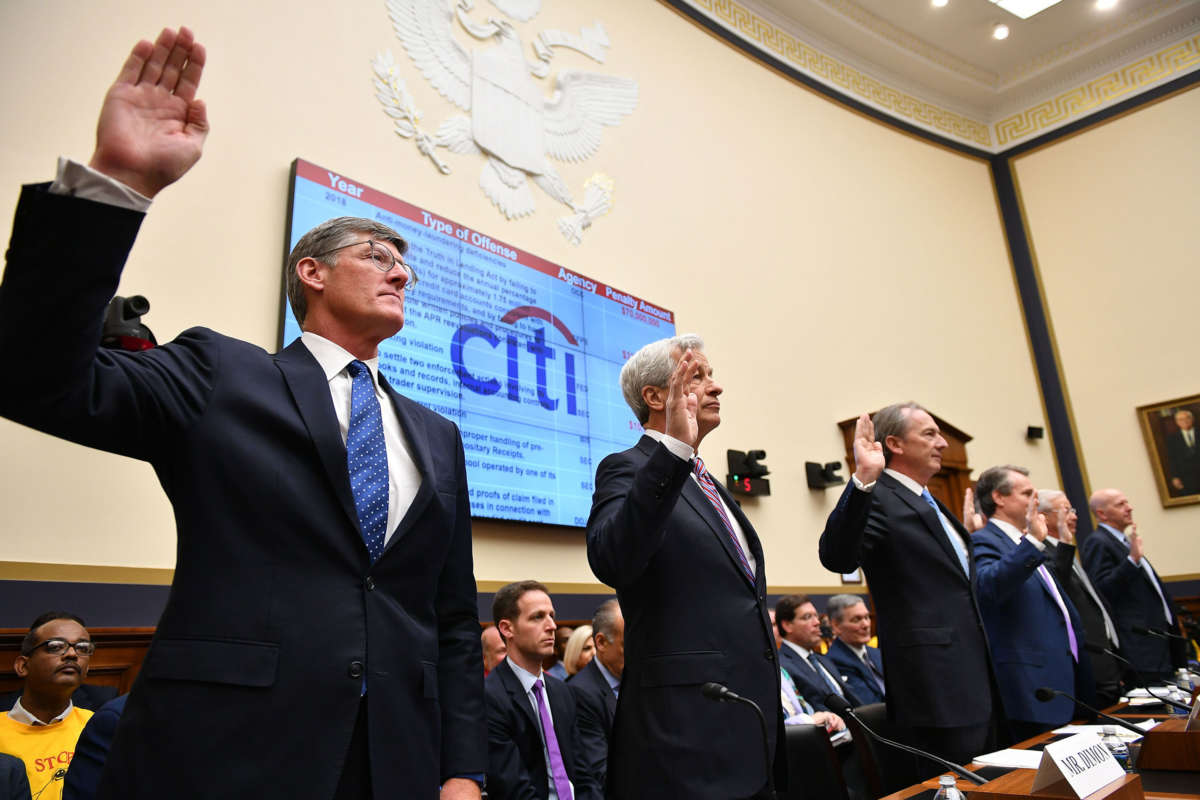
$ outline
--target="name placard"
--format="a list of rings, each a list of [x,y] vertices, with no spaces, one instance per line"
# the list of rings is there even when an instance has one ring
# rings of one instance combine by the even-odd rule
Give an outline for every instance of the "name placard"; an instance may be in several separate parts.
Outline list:
[[[1078,798],[1083,798],[1106,785],[1125,776],[1124,770],[1095,733],[1081,733],[1061,741],[1048,744],[1044,749],[1032,787],[1036,791],[1058,782],[1065,780]]]

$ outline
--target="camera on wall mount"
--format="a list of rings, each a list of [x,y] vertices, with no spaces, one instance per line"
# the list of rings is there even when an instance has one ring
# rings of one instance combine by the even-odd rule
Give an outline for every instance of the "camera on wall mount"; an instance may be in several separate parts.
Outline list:
[[[767,456],[765,450],[753,450],[747,451],[727,450],[728,473],[726,486],[733,494],[750,496],[763,495],[770,495],[770,483],[764,476],[770,473],[768,469],[761,461]]]
[[[106,348],[137,352],[150,349],[158,345],[151,330],[142,323],[142,316],[148,313],[150,309],[149,301],[142,295],[134,295],[128,297],[114,296],[106,308],[102,328],[101,345]]]

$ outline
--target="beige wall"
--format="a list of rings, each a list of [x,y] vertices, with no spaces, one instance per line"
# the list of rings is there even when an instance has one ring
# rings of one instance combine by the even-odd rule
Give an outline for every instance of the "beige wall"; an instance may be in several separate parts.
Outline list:
[[[615,209],[592,227],[582,248],[565,244],[551,221],[561,212],[539,193],[539,214],[518,222],[505,221],[477,190],[477,161],[448,155],[455,173],[441,177],[410,142],[396,138],[372,93],[369,59],[379,49],[395,52],[430,130],[453,111],[417,74],[393,36],[379,0],[338,3],[212,0],[199,8],[171,0],[155,3],[45,1],[0,6],[0,106],[8,110],[7,145],[0,154],[0,217],[10,220],[18,183],[49,179],[58,153],[86,157],[101,96],[135,37],[182,20],[210,47],[201,95],[208,101],[214,130],[202,163],[155,202],[125,273],[121,292],[147,294],[154,306],[148,321],[162,340],[198,322],[271,348],[275,345],[287,168],[298,155],[675,310],[680,331],[700,331],[724,386],[724,422],[702,448],[713,465],[724,465],[724,449],[766,449],[774,496],[746,501],[746,509],[764,541],[772,587],[836,585],[816,560],[817,539],[838,492],[809,492],[802,462],[841,460],[843,450],[836,421],[899,399],[916,399],[975,437],[968,452],[975,471],[1004,460],[1028,465],[1039,483],[1057,483],[1049,444],[1028,445],[1023,429],[1044,422],[987,165],[904,135],[838,107],[763,68],[658,3],[551,0],[526,32],[603,21],[614,44],[605,71],[639,80],[640,106],[588,162],[561,170],[575,190],[596,170],[616,180]],[[48,439],[0,422],[0,499],[5,509],[2,557],[6,561],[170,568],[173,563],[172,517],[149,467]],[[559,583],[593,584],[579,533],[482,523],[476,525],[477,575],[482,582],[533,576]],[[559,53],[554,67],[587,66],[583,58]],[[481,2],[476,15],[496,12]]]
[[[1016,170],[1049,312],[1053,320],[1064,379],[1068,389],[1090,490],[1117,486],[1129,496],[1150,557],[1164,574],[1200,573],[1200,550],[1195,535],[1200,523],[1200,504],[1163,509],[1135,407],[1200,393],[1200,370],[1196,366],[1194,344],[1200,337],[1200,306],[1196,302],[1200,246],[1200,151],[1196,146],[1200,120],[1200,91],[1193,89],[1016,160]]]

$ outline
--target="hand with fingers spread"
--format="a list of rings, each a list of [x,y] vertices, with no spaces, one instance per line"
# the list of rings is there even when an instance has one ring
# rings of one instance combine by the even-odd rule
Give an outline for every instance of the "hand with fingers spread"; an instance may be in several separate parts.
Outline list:
[[[153,44],[142,39],[134,46],[117,79],[105,96],[98,123],[96,148],[89,164],[92,168],[121,182],[147,197],[152,197],[186,173],[199,160],[209,128],[205,104],[195,98],[205,61],[205,50],[187,27],[181,27],[178,32],[165,28]]]
[[[853,449],[855,461],[855,476],[862,484],[869,484],[874,482],[884,470],[885,462],[882,443],[876,441],[874,425],[869,415],[865,413],[857,420],[853,442]]]
[[[1139,565],[1144,555],[1144,551],[1142,538],[1138,533],[1136,523],[1132,523],[1127,535],[1130,545],[1130,557]]]
[[[691,349],[683,352],[668,381],[667,388],[665,433],[695,448],[698,444],[699,432],[697,420],[698,397],[691,389],[691,381],[695,366],[695,354]]]
[[[1039,506],[1037,494],[1035,491],[1030,499],[1026,514],[1027,532],[1039,542],[1044,541],[1048,534],[1048,530],[1046,522],[1045,515],[1038,510]]]
[[[982,528],[986,525],[986,521],[984,517],[978,510],[976,506],[973,489],[968,487],[965,492],[962,516],[963,523],[968,533],[972,533]]]

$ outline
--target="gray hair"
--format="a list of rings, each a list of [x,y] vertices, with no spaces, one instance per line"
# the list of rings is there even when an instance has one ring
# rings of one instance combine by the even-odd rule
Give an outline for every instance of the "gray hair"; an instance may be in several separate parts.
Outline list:
[[[875,440],[882,444],[885,464],[889,464],[893,454],[886,444],[887,437],[892,435],[902,439],[909,427],[909,420],[912,411],[927,411],[919,404],[911,401],[891,405],[879,410],[872,418],[875,430]]]
[[[610,643],[615,635],[616,621],[621,612],[617,598],[611,598],[600,605],[593,614],[592,625],[594,635],[603,635]]]
[[[1051,489],[1045,490],[1038,490],[1039,506],[1039,511],[1043,513],[1048,513],[1053,511],[1052,504],[1057,498],[1065,495],[1062,491]]]
[[[840,623],[842,616],[846,610],[858,604],[865,604],[865,602],[861,597],[851,594],[840,594],[832,597],[827,601],[826,608],[826,613],[832,622],[836,622]]]
[[[649,419],[650,411],[642,396],[642,389],[647,386],[662,387],[666,385],[676,362],[671,355],[675,349],[684,352],[688,350],[702,351],[704,346],[702,338],[695,334],[685,334],[655,341],[644,346],[627,360],[620,373],[620,384],[624,398],[640,423],[645,424]]]
[[[355,217],[339,217],[321,223],[303,235],[292,250],[288,258],[285,269],[285,282],[288,299],[297,321],[303,326],[308,311],[304,288],[296,269],[298,262],[305,258],[314,257],[353,243],[352,238],[356,235],[367,233],[374,239],[391,242],[402,256],[407,252],[408,243],[400,234],[390,227],[370,219]],[[332,261],[320,260],[331,267],[336,265],[336,259]]]
[[[996,510],[996,504],[992,497],[992,492],[998,492],[1003,496],[1009,495],[1012,490],[1012,480],[1010,475],[1014,472],[1027,476],[1030,472],[1025,468],[1013,465],[998,465],[987,469],[980,476],[976,485],[975,495],[980,505],[981,510],[986,517],[992,517]]]

